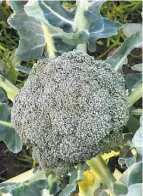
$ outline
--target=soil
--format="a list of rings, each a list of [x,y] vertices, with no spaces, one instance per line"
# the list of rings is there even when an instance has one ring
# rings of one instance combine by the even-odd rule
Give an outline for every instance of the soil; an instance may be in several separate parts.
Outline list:
[[[3,142],[0,142],[0,182],[2,182],[13,177],[17,176],[17,175],[22,173],[32,168],[32,159],[27,159],[25,158],[28,157],[30,158],[31,156],[30,150],[26,150],[26,149],[24,146],[21,152],[17,154],[14,154],[9,151],[6,146]]]

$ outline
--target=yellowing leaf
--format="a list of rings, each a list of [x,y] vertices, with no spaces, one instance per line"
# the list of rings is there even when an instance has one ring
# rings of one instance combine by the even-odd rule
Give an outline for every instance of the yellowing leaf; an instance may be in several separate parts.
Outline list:
[[[84,180],[78,182],[79,190],[79,196],[84,196],[93,195],[95,190],[99,187],[100,184],[98,180],[96,179],[94,174],[89,171],[85,171],[83,174],[84,178]]]

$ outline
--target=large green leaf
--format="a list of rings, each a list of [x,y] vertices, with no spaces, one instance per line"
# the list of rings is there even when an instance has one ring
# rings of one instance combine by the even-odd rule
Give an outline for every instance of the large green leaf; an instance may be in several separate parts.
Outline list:
[[[132,196],[141,195],[141,191],[140,186],[138,188],[138,185],[142,183],[142,165],[143,163],[141,162],[137,162],[139,163],[135,163],[131,166],[122,174],[120,179],[114,183],[114,191],[116,195],[117,196]],[[132,189],[132,193],[131,191]]]
[[[140,64],[136,64],[130,68],[133,69],[131,70],[142,72],[143,70],[143,63],[138,63]]]
[[[93,52],[96,50],[96,40],[100,39],[101,38],[107,38],[118,33],[118,28],[119,30],[122,26],[121,23],[112,21],[106,18],[102,17],[101,18],[100,20],[93,23],[92,22],[88,29],[89,31],[89,49],[92,53]]]
[[[45,44],[45,40],[44,36],[43,31],[41,28],[41,24],[34,18],[27,15],[24,10],[24,3],[22,3],[18,1],[8,1],[9,4],[14,11],[14,12],[10,18],[9,17],[8,22],[13,28],[17,29],[20,35],[20,38],[19,45],[16,51],[16,54],[20,60],[24,60],[26,61],[32,59],[36,59],[41,56],[42,56],[44,49]]]
[[[126,126],[128,128],[129,132],[134,133],[135,133],[140,126],[139,120],[137,118],[132,115],[131,116],[130,114],[129,119]]]
[[[39,6],[43,12],[45,19],[52,25],[56,27],[60,27],[61,28],[66,32],[73,32],[73,17],[71,13],[65,10],[62,6],[61,2],[59,1],[47,1],[42,0],[38,1]]]
[[[21,72],[24,73],[29,74],[30,72],[30,68],[28,68],[22,65],[20,65],[15,68],[16,70]]]
[[[85,11],[84,15],[87,20],[88,24],[88,26],[87,30],[89,35],[88,42],[88,47],[89,51],[94,52],[96,49],[96,40],[100,39],[101,38],[106,38],[111,36],[117,34],[119,28],[120,29],[122,26],[122,24],[118,22],[112,21],[108,19],[101,16],[100,10],[102,5],[105,1],[106,0],[101,0],[99,1],[91,1],[91,2]]]
[[[3,182],[5,183],[0,183],[0,194],[3,193],[9,193],[10,191],[18,186],[18,183],[10,182]]]
[[[101,196],[109,196],[109,195],[105,189],[98,188],[97,190],[96,188],[96,192],[95,190],[94,194],[96,196],[96,195]]]
[[[10,192],[12,195],[13,196],[42,196],[42,193],[43,189],[47,188],[47,184],[48,185],[46,180],[39,180],[30,184],[25,184],[27,183],[18,186],[15,188]]]
[[[137,183],[139,184],[134,184],[130,186],[129,185],[128,193],[126,194],[122,194],[119,196],[142,196],[142,188],[143,184],[141,183]]]
[[[125,76],[125,80],[127,89],[130,91],[135,88],[136,88],[138,84],[142,82],[142,74],[140,73],[131,73],[133,74],[129,74]]]
[[[136,132],[132,140],[132,141],[134,145],[137,150],[138,153],[142,156],[143,142],[142,132],[143,128],[142,124],[143,116],[143,114],[140,118],[140,126]]]
[[[134,34],[131,36],[126,40],[124,42],[113,54],[112,56],[108,57],[106,61],[112,65],[116,71],[121,70],[123,65],[127,63],[127,57],[130,52],[135,48],[139,46],[142,42],[142,32],[136,32],[138,33]]]
[[[128,182],[128,186],[130,186],[130,185],[138,183],[142,183],[142,170],[143,162],[139,162],[139,163],[134,164],[130,173],[129,172]]]
[[[50,1],[33,1],[32,3],[30,2],[25,5],[24,9],[28,16],[35,18],[40,22],[41,22],[47,25],[48,29],[50,32],[51,37],[52,37],[55,44],[55,49],[58,40],[61,44],[63,42],[67,44],[72,46],[76,46],[77,44],[84,43],[88,38],[86,33],[82,31],[80,32],[73,32],[73,30],[71,31],[68,27],[68,32],[66,32],[64,26],[67,28],[70,24],[71,28],[73,28],[73,22],[69,16],[68,12],[61,6],[60,2]],[[39,13],[38,15],[36,14]],[[65,14],[65,18],[64,16]],[[53,15],[53,19],[52,17]]]
[[[83,180],[84,177],[83,176],[84,166],[82,165],[78,165],[77,170],[76,168],[72,168],[70,172],[71,174],[70,178],[69,183],[66,187],[59,195],[60,196],[69,196],[76,190],[77,184],[79,180]]]
[[[19,136],[15,130],[12,126],[10,122],[11,115],[11,111],[10,107],[6,104],[0,104],[0,141],[1,141],[5,142],[7,146],[11,152],[16,153],[20,152],[22,149],[22,144],[21,140]]]
[[[132,154],[131,150],[133,149],[128,145],[125,146],[121,149],[120,154],[118,161],[118,162],[121,166],[122,168],[125,164],[128,168],[129,167],[134,163],[136,162],[136,157]]]
[[[138,23],[128,23],[124,24],[123,28],[123,32],[127,38],[136,33],[140,31],[142,31],[142,24]]]
[[[57,52],[57,54],[61,53],[66,52],[75,48],[80,44],[87,43],[88,41],[89,50],[95,51],[96,47],[95,41],[100,38],[105,38],[110,36],[116,34],[118,29],[121,27],[121,23],[111,21],[101,16],[100,11],[101,6],[105,0],[100,1],[96,1],[88,2],[83,2],[84,6],[81,6],[83,10],[79,10],[78,6],[72,11],[66,11],[62,6],[60,1],[48,1],[40,0],[30,1],[23,3],[16,1],[12,1],[8,0],[9,4],[14,11],[14,14],[9,18],[8,22],[13,28],[17,29],[20,35],[20,40],[19,45],[16,51],[17,56],[22,60],[26,61],[32,59],[36,59],[42,56],[44,52],[46,43],[47,45],[47,49],[52,46],[53,51]],[[78,24],[82,24],[86,21],[87,25],[83,28],[77,28],[81,25]],[[47,29],[47,35],[43,30],[43,24]],[[76,21],[74,17],[76,17]]]
[[[121,182],[119,181],[118,181],[114,183],[114,192],[116,196],[118,196],[122,194],[126,194],[128,191],[127,186]]]
[[[1,88],[0,89],[0,103],[8,103],[8,99],[5,91]]]

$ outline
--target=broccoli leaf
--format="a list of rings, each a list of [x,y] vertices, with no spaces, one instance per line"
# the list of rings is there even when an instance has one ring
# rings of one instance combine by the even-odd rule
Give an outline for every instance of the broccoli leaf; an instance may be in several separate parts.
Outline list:
[[[44,49],[47,48],[47,51],[52,45],[53,55],[54,52],[61,53],[66,52],[75,48],[80,44],[87,43],[90,51],[96,51],[96,45],[95,43],[97,39],[104,38],[108,37],[117,33],[117,31],[121,26],[121,24],[117,22],[114,22],[102,17],[100,13],[100,9],[104,1],[94,1],[86,3],[82,6],[83,12],[84,17],[78,16],[78,23],[75,19],[76,13],[78,13],[78,6],[72,10],[68,11],[64,9],[60,1],[51,1],[37,0],[35,1],[27,1],[23,3],[16,1],[8,1],[10,6],[14,10],[14,14],[9,18],[8,23],[14,28],[18,30],[20,37],[19,45],[16,51],[17,56],[21,60],[27,61],[32,59],[36,59],[44,54]],[[81,29],[76,28],[79,24],[84,22],[84,19],[88,25]],[[43,28],[43,23],[46,27],[48,32],[46,36],[43,29]],[[52,56],[49,51],[49,56]],[[52,40],[50,43],[49,39]],[[48,56],[48,54],[45,55]]]
[[[127,89],[130,91],[136,88],[138,84],[142,82],[142,74],[140,73],[134,73],[126,75],[125,80]]]
[[[92,1],[88,7],[84,14],[86,18],[89,22],[94,23],[101,19],[101,16],[100,11],[102,4],[107,0],[102,0],[98,1]]]
[[[136,196],[134,195],[142,196],[142,183],[136,183],[138,184],[134,184],[130,186],[129,185],[128,193],[123,195],[122,194],[119,196]]]
[[[5,183],[1,183],[0,186],[0,194],[3,193],[9,193],[10,191],[18,186],[18,183],[12,182],[3,182]]]
[[[130,68],[133,69],[131,70],[142,72],[143,71],[142,66],[143,68],[143,63],[139,63],[141,64],[136,64]]]
[[[7,104],[8,103],[8,99],[5,91],[0,87],[0,102],[2,103],[6,103]]]
[[[84,164],[83,166],[79,165],[78,166],[77,170],[76,168],[72,168],[71,170],[71,174],[69,183],[66,187],[59,195],[60,196],[69,196],[76,190],[77,184],[79,180],[83,180],[84,177],[83,176]]]
[[[14,13],[8,20],[8,22],[13,28],[17,29],[21,37],[20,42],[19,40],[19,45],[16,51],[16,54],[20,60],[22,60],[27,61],[32,59],[36,59],[41,56],[42,56],[44,49],[45,43],[46,45],[45,40],[43,32],[42,28],[41,30],[41,25],[35,18],[27,16],[27,15],[24,10],[24,3],[23,3],[16,1],[8,1],[9,4],[14,11]]]
[[[92,22],[88,29],[89,31],[89,49],[92,53],[93,52],[95,51],[96,47],[95,41],[101,38],[106,38],[111,36],[117,34],[117,30],[122,27],[121,23],[112,21],[106,18],[102,17],[101,18],[101,19],[93,23]]]
[[[129,132],[130,132],[134,134],[140,126],[139,120],[135,117],[132,115],[131,116],[130,114],[129,119],[126,126],[128,128]]]
[[[13,195],[11,196],[31,196],[29,195],[34,196],[42,196],[42,193],[43,189],[47,188],[47,184],[48,185],[46,180],[41,180],[28,184],[22,184],[13,189],[10,193]]]
[[[63,44],[62,45],[63,41],[65,45],[71,45],[67,48],[70,50],[74,48],[72,47],[78,45],[76,44],[84,43],[88,39],[87,35],[84,31],[78,32],[68,32],[68,33],[64,31],[64,28],[61,28],[61,24],[59,24],[59,20],[61,21],[63,18],[62,26],[63,27],[63,25],[67,25],[73,22],[67,21],[67,19],[66,18],[64,19],[62,15],[61,18],[59,14],[56,14],[56,10],[53,10],[54,14],[56,17],[58,21],[57,23],[55,21],[55,23],[51,21],[51,11],[49,12],[51,9],[49,5],[49,4],[53,6],[53,5],[55,2],[33,1],[35,2],[30,3],[30,2],[25,5],[24,9],[28,16],[35,18],[40,22],[46,24],[50,33],[50,35],[53,39],[54,44],[55,42],[55,47],[57,52],[59,52],[59,50],[64,51]],[[59,6],[59,2],[56,2],[56,7],[53,9],[57,9],[57,3]],[[59,43],[58,47],[57,47],[56,47],[58,43]],[[39,13],[37,16],[37,12]],[[62,47],[59,48],[59,45],[60,46]],[[59,26],[57,25],[58,22]],[[67,22],[66,24],[66,20]],[[67,11],[66,12],[67,14]]]
[[[121,70],[123,65],[127,63],[127,57],[130,52],[135,48],[139,46],[142,42],[142,32],[136,32],[138,33],[134,34],[131,36],[126,40],[124,42],[113,54],[112,56],[108,57],[106,61],[112,65],[116,71]]]
[[[128,145],[127,145],[123,147],[120,152],[120,156],[118,160],[118,162],[121,166],[122,168],[124,164],[125,165],[128,167],[129,167],[134,163],[136,162],[136,157],[132,154],[131,149],[132,148]]]
[[[142,185],[142,162],[137,162],[139,163],[135,163],[132,165],[122,174],[120,179],[114,183],[114,189],[115,195],[120,196],[128,196],[141,195],[142,191],[141,190],[141,186],[139,185]]]
[[[126,23],[128,24],[124,24],[123,28],[123,32],[127,38],[136,33],[140,31],[142,31],[142,24],[138,23]]]
[[[19,136],[15,130],[12,126],[10,122],[11,111],[10,107],[6,104],[0,104],[0,141],[1,141],[5,142],[7,146],[11,152],[16,153],[20,152],[22,149],[22,145],[21,140]]]
[[[134,164],[130,173],[129,172],[128,182],[128,186],[133,185],[131,184],[141,183],[142,181],[142,174],[141,170],[142,172],[142,167],[143,163],[141,162]]]
[[[52,25],[56,27],[60,27],[61,28],[66,32],[72,32],[73,30],[73,20],[72,22],[73,16],[69,13],[71,12],[66,11],[62,6],[61,2],[59,1],[48,1],[40,0],[42,1],[38,1],[38,3],[40,7],[44,14],[45,19]]]
[[[16,70],[21,72],[24,73],[29,74],[30,72],[30,68],[28,68],[22,65],[20,65],[15,68]]]
[[[118,22],[115,22],[101,16],[100,11],[102,5],[105,1],[106,0],[103,0],[99,1],[95,1],[91,2],[91,3],[85,12],[85,16],[88,22],[88,31],[89,35],[88,44],[88,48],[90,52],[94,52],[96,49],[96,40],[97,40],[101,38],[106,38],[111,36],[117,34],[117,30],[122,27],[122,24]]]
[[[108,192],[104,189],[100,188],[96,189],[96,191],[94,193],[94,195],[103,196],[109,196]]]
[[[142,132],[142,127],[143,129],[142,124],[143,114],[140,118],[140,126],[136,132],[132,140],[133,143],[136,148],[138,153],[142,156],[143,141]]]

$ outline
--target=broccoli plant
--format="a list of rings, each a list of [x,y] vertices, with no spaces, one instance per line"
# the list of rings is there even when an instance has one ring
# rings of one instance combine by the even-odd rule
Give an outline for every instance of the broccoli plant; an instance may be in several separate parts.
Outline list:
[[[27,80],[21,90],[15,98],[13,103],[12,114],[12,124],[23,140],[32,144],[33,148],[33,157],[49,174],[54,173],[58,175],[62,175],[68,173],[69,167],[78,162],[85,161],[98,154],[103,154],[104,152],[108,152],[116,146],[120,144],[122,140],[121,133],[123,126],[126,125],[128,119],[129,109],[127,99],[127,94],[125,88],[125,83],[121,74],[114,71],[108,63],[101,61],[95,61],[93,57],[89,56],[87,53],[74,50],[75,51],[63,53],[63,55],[56,58],[40,60],[33,67]]]
[[[59,1],[11,1],[7,1],[13,10],[13,13],[8,20],[8,23],[19,32],[20,39],[16,54],[21,61],[37,60],[31,70],[18,66],[20,70],[28,74],[28,78],[21,89],[19,89],[0,74],[0,85],[2,89],[0,96],[5,100],[1,103],[0,108],[3,114],[0,120],[0,140],[5,142],[10,150],[15,153],[19,152],[22,147],[21,142],[25,143],[32,148],[32,155],[34,160],[41,166],[28,172],[27,176],[12,182],[7,182],[0,184],[0,193],[5,195],[9,194],[13,196],[24,196],[28,195],[39,196],[57,195],[61,196],[80,195],[128,195],[132,192],[133,186],[137,190],[139,195],[140,189],[141,179],[134,181],[134,173],[135,167],[140,174],[141,166],[141,145],[136,144],[139,138],[140,132],[137,133],[132,140],[126,139],[128,135],[125,131],[132,129],[131,122],[136,118],[133,116],[141,114],[141,109],[136,109],[134,105],[142,96],[142,87],[140,77],[130,84],[129,77],[123,75],[123,65],[128,63],[127,57],[133,49],[140,46],[142,42],[141,32],[136,32],[126,39],[120,47],[109,57],[105,60],[96,60],[88,54],[96,51],[96,41],[101,38],[105,38],[117,34],[119,29],[124,28],[122,24],[103,17],[100,13],[100,9],[104,1],[97,1],[81,0],[77,1],[67,10],[64,3],[63,4]],[[131,174],[124,182],[126,173],[119,179],[120,173],[116,170],[113,175],[105,163],[114,155],[120,155],[119,160],[120,164],[124,161],[129,167],[127,171]],[[125,156],[123,157],[120,149],[126,149],[125,140],[128,140],[127,146],[130,146],[130,152],[133,155],[130,160]],[[12,109],[6,104],[7,100],[6,95],[13,103]]]

